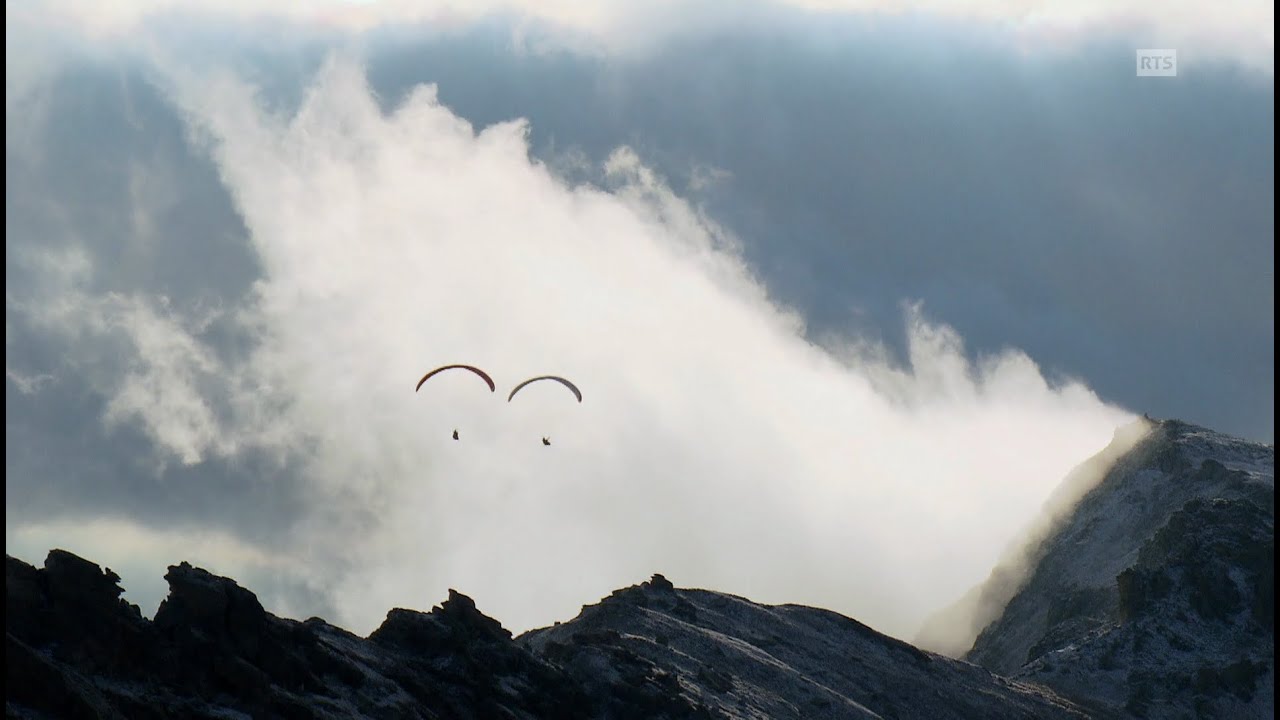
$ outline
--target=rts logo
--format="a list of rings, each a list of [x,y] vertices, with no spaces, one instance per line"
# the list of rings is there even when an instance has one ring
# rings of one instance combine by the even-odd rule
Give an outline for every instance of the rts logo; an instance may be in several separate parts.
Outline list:
[[[1173,77],[1177,75],[1177,52],[1173,49],[1137,49],[1136,54],[1136,73],[1138,77],[1153,76]]]

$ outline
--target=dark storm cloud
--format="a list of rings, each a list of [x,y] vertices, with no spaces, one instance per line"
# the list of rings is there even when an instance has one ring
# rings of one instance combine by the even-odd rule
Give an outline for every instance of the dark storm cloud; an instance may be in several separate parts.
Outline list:
[[[244,292],[256,274],[256,261],[243,240],[245,232],[209,160],[190,149],[181,121],[144,72],[135,69],[78,65],[69,68],[50,83],[43,111],[46,121],[35,136],[7,153],[6,229],[16,239],[38,238],[40,251],[69,246],[74,241],[88,249],[95,271],[86,290],[97,292],[141,289],[186,300],[206,295],[236,296]],[[22,254],[30,244],[7,244],[6,283],[24,293],[33,277]]]
[[[297,514],[297,480],[272,458],[249,456],[227,463],[157,465],[153,440],[129,422],[103,428],[112,382],[137,362],[126,334],[108,330],[87,338],[75,317],[60,317],[53,329],[42,319],[70,288],[89,298],[117,294],[167,297],[175,312],[207,317],[197,336],[230,362],[245,355],[253,340],[234,319],[234,311],[260,272],[243,224],[207,155],[193,151],[180,118],[147,74],[133,67],[79,65],[69,66],[49,84],[42,112],[46,121],[7,154],[6,229],[6,368],[22,377],[43,375],[47,379],[29,392],[6,392],[8,500],[29,521],[71,515],[134,517],[158,528],[214,523],[267,542],[289,531],[281,519]],[[81,263],[86,270],[71,288],[49,280]],[[90,314],[86,305],[71,315]]]

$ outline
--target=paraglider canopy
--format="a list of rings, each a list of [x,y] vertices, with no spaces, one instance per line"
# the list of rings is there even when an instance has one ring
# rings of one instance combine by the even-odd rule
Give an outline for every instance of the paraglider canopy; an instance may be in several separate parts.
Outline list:
[[[482,370],[470,365],[455,364],[439,367],[429,372],[422,377],[415,388],[416,393],[426,381],[433,376],[446,370],[453,369],[464,369],[473,372],[486,382],[492,392],[496,392],[496,385],[490,376]]]
[[[582,402],[582,393],[573,383],[563,377],[547,375],[531,378],[522,382],[513,389],[509,395],[508,399],[509,403],[518,391],[532,383],[543,380],[553,380],[562,384],[570,390],[577,399],[578,402]]]

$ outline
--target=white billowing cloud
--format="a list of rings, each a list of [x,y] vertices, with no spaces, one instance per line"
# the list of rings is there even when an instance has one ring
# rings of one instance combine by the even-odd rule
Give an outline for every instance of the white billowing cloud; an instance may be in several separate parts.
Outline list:
[[[41,373],[33,375],[27,374],[13,368],[6,366],[6,380],[14,385],[18,392],[24,395],[34,395],[45,385],[57,379],[52,373]]]
[[[62,359],[67,376],[6,367],[7,380],[28,395],[53,382],[68,381],[79,383],[108,399],[102,420],[108,428],[123,423],[136,423],[156,445],[162,465],[173,458],[188,466],[212,457],[229,457],[249,447],[289,451],[290,432],[269,423],[262,410],[273,407],[279,396],[251,374],[252,368],[227,367],[201,337],[205,329],[226,310],[212,307],[197,317],[177,311],[166,296],[111,292],[98,295],[89,291],[94,269],[83,248],[74,245],[46,250],[16,249],[15,263],[43,279],[40,295],[7,299],[7,306],[40,330],[69,339],[82,351]]]
[[[138,420],[158,445],[173,451],[186,465],[200,462],[202,452],[218,440],[217,424],[212,411],[201,395],[196,383],[199,376],[217,372],[217,364],[208,351],[171,318],[164,316],[140,298],[112,297],[113,302],[99,321],[118,325],[134,342],[138,361],[130,369],[108,406],[105,419],[110,423],[133,419]]]
[[[380,112],[356,64],[334,60],[323,69],[296,117],[278,118],[257,105],[252,89],[229,77],[175,80],[175,95],[212,152],[250,233],[265,273],[250,301],[260,343],[247,366],[221,369],[165,315],[134,308],[121,314],[143,361],[114,392],[114,413],[143,423],[159,444],[186,459],[240,451],[262,432],[275,444],[309,448],[303,471],[315,490],[313,507],[283,522],[297,529],[289,567],[304,568],[309,584],[327,588],[344,624],[368,632],[392,606],[427,607],[456,587],[516,631],[573,616],[579,605],[660,571],[680,585],[712,587],[766,601],[828,606],[898,636],[908,636],[926,615],[981,579],[1070,468],[1103,446],[1130,414],[1105,404],[1079,383],[1051,386],[1028,357],[1013,351],[971,365],[956,334],[909,307],[910,367],[895,367],[864,344],[833,351],[805,341],[800,317],[773,303],[737,253],[735,240],[677,196],[628,149],[618,150],[606,165],[614,190],[568,184],[530,156],[523,121],[476,130],[438,103],[432,87],[419,87],[389,116]],[[532,384],[508,404],[505,393],[520,379],[549,372],[569,377],[583,389],[581,405],[557,383]],[[414,392],[418,377],[435,366],[461,362],[483,366],[500,385],[496,394],[466,371],[445,371]],[[223,420],[204,412],[219,391],[234,398]]]
[[[130,351],[120,359],[125,368],[123,376],[88,367],[95,362],[89,358],[67,361],[87,370],[79,379],[112,398],[103,419],[108,424],[137,420],[160,449],[188,464],[198,463],[205,452],[226,439],[228,431],[218,428],[210,406],[196,384],[198,377],[216,374],[220,369],[208,350],[195,339],[180,318],[165,312],[166,300],[114,293],[96,297],[83,291],[79,275],[88,272],[82,252],[51,252],[42,257],[47,264],[67,263],[61,274],[70,284],[55,285],[58,291],[31,303],[10,302],[15,309],[44,329],[77,338],[122,339]],[[29,391],[11,371],[9,376],[24,393]]]
[[[716,0],[616,0],[596,3],[579,0],[325,0],[305,3],[261,3],[250,0],[136,0],[103,4],[89,0],[47,0],[36,5],[5,9],[8,16],[74,27],[96,39],[127,34],[151,17],[197,12],[248,20],[277,20],[355,32],[414,23],[448,32],[496,16],[517,19],[517,40],[532,47],[568,44],[581,51],[624,52],[650,48],[663,39],[679,33],[775,25],[778,19],[801,14],[876,17],[910,16],[945,21],[971,22],[1003,31],[1030,51],[1119,31],[1131,36],[1145,48],[1180,48],[1183,63],[1224,57],[1270,73],[1274,66],[1274,3],[1258,0],[1222,0],[1210,3],[1193,0],[787,0],[727,3]]]

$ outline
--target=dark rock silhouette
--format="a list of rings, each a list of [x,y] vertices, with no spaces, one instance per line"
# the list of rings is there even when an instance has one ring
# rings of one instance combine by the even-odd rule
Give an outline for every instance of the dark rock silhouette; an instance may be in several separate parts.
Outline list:
[[[40,570],[10,556],[6,561],[6,707],[8,718],[215,718],[231,710],[257,718],[602,718],[601,709],[565,671],[516,643],[499,622],[480,613],[470,597],[451,590],[448,599],[429,613],[394,608],[367,640],[315,618],[302,622],[279,618],[265,611],[255,595],[232,580],[183,563],[168,569],[169,594],[150,622],[136,608],[120,599],[119,576],[71,553],[53,549]],[[624,717],[695,718],[695,708],[678,695],[641,688],[608,704]]]

